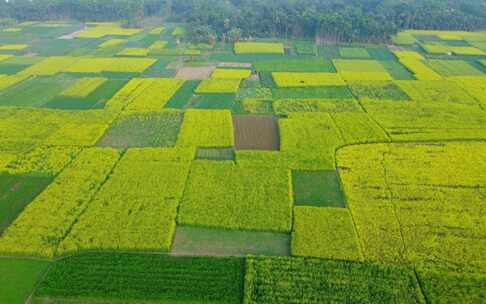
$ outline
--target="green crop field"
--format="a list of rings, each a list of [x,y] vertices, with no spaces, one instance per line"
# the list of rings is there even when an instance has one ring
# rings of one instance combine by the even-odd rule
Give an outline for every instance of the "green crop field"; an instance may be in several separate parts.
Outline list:
[[[255,35],[247,28],[236,28],[232,19],[224,23],[225,39],[212,39],[221,34],[189,23],[172,23],[146,17],[139,23],[54,21],[18,22],[0,19],[0,250],[0,304],[192,304],[461,303],[486,303],[486,75],[485,32],[404,30],[385,44],[376,35],[363,43],[327,33],[296,39],[290,32],[304,31],[282,19],[286,39],[274,34],[269,24],[264,35]],[[264,25],[271,20],[253,20]],[[207,33],[210,39],[195,39]]]
[[[33,289],[43,274],[49,267],[50,263],[46,261],[25,260],[12,258],[0,258],[0,267],[2,270],[2,275],[0,278],[0,303],[24,303],[27,298],[31,295]]]

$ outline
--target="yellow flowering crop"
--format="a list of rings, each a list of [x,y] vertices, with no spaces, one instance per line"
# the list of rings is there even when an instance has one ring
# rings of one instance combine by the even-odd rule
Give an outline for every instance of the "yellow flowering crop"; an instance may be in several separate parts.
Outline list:
[[[238,90],[242,79],[208,79],[202,81],[196,89],[195,92],[198,93],[236,93]]]
[[[251,73],[251,70],[247,69],[223,69],[217,68],[213,73],[211,77],[211,78],[216,79],[244,79],[250,77]]]
[[[94,78],[82,78],[76,81],[72,86],[60,93],[64,96],[77,97],[86,97],[107,81],[107,78],[96,77]]]
[[[142,72],[156,62],[156,59],[146,58],[81,58],[71,65],[63,70],[67,72],[78,73],[90,73],[113,72],[129,72],[138,73]]]
[[[234,48],[236,54],[284,54],[284,45],[281,43],[275,43],[253,42],[236,42]]]
[[[102,43],[97,47],[101,48],[105,48],[117,46],[122,45],[128,42],[128,40],[124,39],[111,39]]]
[[[226,110],[214,110],[210,111],[198,110],[186,110],[182,128],[177,141],[177,146],[188,147],[230,147],[234,145],[234,138],[231,112]]]
[[[122,50],[116,55],[123,56],[138,56],[142,57],[148,55],[149,49],[145,48],[127,48]]]
[[[28,48],[28,45],[26,44],[9,44],[5,45],[0,45],[0,51],[9,51],[22,50]]]

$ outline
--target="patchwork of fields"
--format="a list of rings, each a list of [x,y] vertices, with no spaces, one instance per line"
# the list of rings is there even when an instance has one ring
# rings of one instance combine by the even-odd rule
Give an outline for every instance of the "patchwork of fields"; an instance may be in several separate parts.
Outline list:
[[[113,23],[80,24],[67,22],[30,22],[18,24],[16,31],[0,31],[0,303],[117,303],[248,303],[486,303],[486,134],[486,32],[403,31],[395,37],[393,45],[316,45],[311,41],[261,40],[222,45],[190,44],[184,40],[184,24],[168,24],[132,30]]]

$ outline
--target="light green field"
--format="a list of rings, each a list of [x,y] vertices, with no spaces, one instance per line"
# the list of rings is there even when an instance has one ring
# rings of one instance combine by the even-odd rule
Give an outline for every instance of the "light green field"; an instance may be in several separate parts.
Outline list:
[[[10,258],[0,258],[0,269],[2,269],[2,274],[0,277],[0,303],[23,304],[25,302],[32,292],[34,287],[38,281],[40,279],[51,263],[45,261],[25,260]]]

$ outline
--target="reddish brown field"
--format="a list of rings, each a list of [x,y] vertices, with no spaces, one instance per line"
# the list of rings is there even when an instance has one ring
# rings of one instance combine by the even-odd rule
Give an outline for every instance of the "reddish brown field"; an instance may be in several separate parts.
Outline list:
[[[279,136],[279,131],[276,117],[270,116],[241,115],[239,116],[233,116],[233,121],[235,136],[235,146],[237,150],[279,150],[280,143]]]

